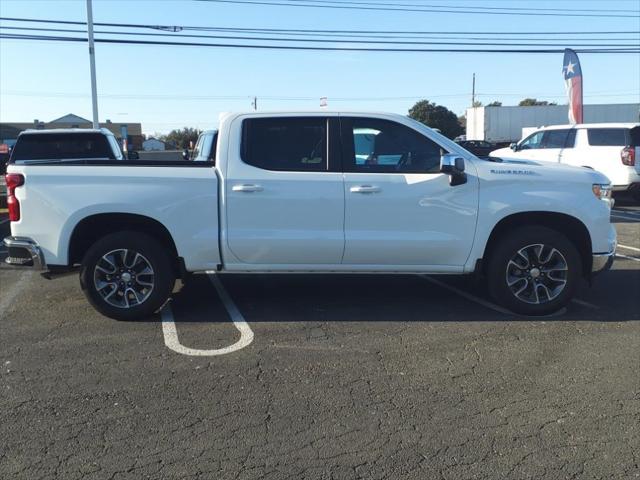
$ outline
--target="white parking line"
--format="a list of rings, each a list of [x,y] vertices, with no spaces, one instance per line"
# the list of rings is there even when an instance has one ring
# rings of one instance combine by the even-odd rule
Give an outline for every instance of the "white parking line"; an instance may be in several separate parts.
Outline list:
[[[511,316],[516,314],[510,311],[492,303],[477,297],[445,283],[426,275],[418,275],[422,278],[434,284],[451,291],[469,300],[479,304],[485,307],[503,314],[509,315]]]
[[[640,215],[640,211],[633,210],[631,211],[627,210],[615,209],[616,208],[612,209],[613,212],[618,213],[625,214],[633,216],[638,216]]]
[[[516,313],[485,300],[468,293],[462,290],[452,286],[426,275],[418,275],[422,278],[441,287],[449,290],[469,300],[479,304],[485,307],[503,314],[511,316],[519,316],[529,318],[536,318],[541,319],[552,317],[556,317],[564,315],[568,310],[564,307],[552,314],[541,316],[532,316],[520,315]],[[588,305],[593,308],[599,308],[594,305]],[[586,302],[582,303],[586,305]]]
[[[640,262],[640,258],[624,255],[617,253],[616,252],[615,256],[621,258],[635,261]]]
[[[33,271],[30,270],[20,271],[18,279],[14,284],[4,289],[2,297],[0,299],[0,319],[4,316],[5,312],[12,304],[16,297],[19,293],[24,291],[24,286],[27,281],[31,279],[33,275]]]
[[[639,252],[640,252],[640,248],[632,247],[633,246],[628,246],[620,244],[617,244],[617,247],[634,251]]]
[[[599,307],[598,306],[580,299],[574,298],[573,300],[572,298],[572,302],[582,306],[594,309],[599,309]]]
[[[611,213],[611,217],[629,220],[635,220],[640,221],[640,217],[636,217],[628,215],[623,215]]]
[[[180,354],[192,356],[218,356],[234,352],[248,346],[253,340],[254,336],[253,332],[238,309],[219,279],[216,274],[209,274],[209,278],[216,290],[228,313],[234,325],[240,333],[240,339],[235,343],[229,346],[219,349],[215,349],[205,350],[186,347],[179,342],[176,326],[172,310],[169,303],[162,309],[161,314],[163,332],[165,344],[168,348]]]

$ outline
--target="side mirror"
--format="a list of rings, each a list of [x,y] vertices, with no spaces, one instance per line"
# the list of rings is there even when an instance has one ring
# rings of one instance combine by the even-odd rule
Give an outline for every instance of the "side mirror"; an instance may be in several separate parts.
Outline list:
[[[517,143],[513,142],[515,143],[511,143],[509,146],[510,149],[515,152],[518,150],[518,146]]]
[[[445,154],[441,156],[440,163],[440,172],[450,176],[450,186],[457,186],[466,183],[467,177],[464,172],[465,168],[465,164],[464,159],[454,154]]]
[[[128,159],[131,160],[139,160],[139,155],[138,151],[134,150],[128,152]]]

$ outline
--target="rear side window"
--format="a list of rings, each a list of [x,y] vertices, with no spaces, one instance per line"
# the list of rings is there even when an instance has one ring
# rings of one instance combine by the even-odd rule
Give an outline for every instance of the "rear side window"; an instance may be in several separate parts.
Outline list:
[[[291,118],[283,117],[281,118],[270,118],[248,119],[243,121],[243,131],[241,151],[242,160],[248,164],[265,170],[288,171],[327,171],[327,119],[319,117],[301,117]]]
[[[560,130],[548,130],[544,132],[541,148],[551,149],[554,148],[564,148],[570,130],[566,129]]]
[[[218,133],[216,132],[201,134],[198,140],[192,156],[192,161],[211,162],[215,163],[215,159],[217,144],[217,139]]]
[[[42,133],[44,134],[26,134],[19,136],[11,155],[11,162],[26,160],[83,159],[87,158],[96,159],[115,159],[106,137],[98,133],[58,134]]]
[[[627,129],[617,128],[603,128],[601,129],[588,129],[588,141],[590,146],[618,146],[623,147],[628,145]]]

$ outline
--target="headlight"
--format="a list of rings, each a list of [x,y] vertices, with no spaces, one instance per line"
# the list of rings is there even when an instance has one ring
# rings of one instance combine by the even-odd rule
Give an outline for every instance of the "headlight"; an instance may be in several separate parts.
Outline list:
[[[610,204],[612,203],[612,188],[610,184],[593,184],[592,187],[593,194],[599,199],[604,201]]]

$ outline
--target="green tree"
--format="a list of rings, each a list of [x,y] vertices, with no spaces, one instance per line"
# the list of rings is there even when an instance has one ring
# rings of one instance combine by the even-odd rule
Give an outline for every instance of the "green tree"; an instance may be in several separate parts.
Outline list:
[[[558,104],[554,102],[542,101],[538,101],[537,99],[533,98],[526,98],[521,101],[520,101],[518,105],[521,106],[543,106],[552,105],[556,105]]]
[[[483,106],[483,103],[481,101],[477,101],[477,100],[472,102],[472,107],[474,108]]]
[[[460,124],[457,115],[445,107],[425,100],[420,100],[408,112],[410,118],[414,119],[432,128],[436,128],[440,130],[442,134],[450,138],[454,138],[464,132],[463,128]]]
[[[486,106],[491,107],[500,107],[502,106],[502,102],[498,101],[493,101]]]
[[[165,142],[172,142],[179,148],[190,148],[190,142],[194,146],[201,131],[195,128],[188,127],[184,127],[181,129],[175,129],[165,135],[162,135],[159,139]]]

